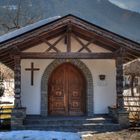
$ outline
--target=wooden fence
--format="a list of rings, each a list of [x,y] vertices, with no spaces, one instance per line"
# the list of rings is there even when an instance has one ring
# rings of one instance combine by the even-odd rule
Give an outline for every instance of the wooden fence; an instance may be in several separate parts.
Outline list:
[[[5,106],[1,105],[0,106],[0,129],[9,129],[10,127],[11,116],[11,112],[13,107],[13,105],[3,105]]]
[[[130,112],[129,117],[130,121],[133,121],[140,122],[140,94],[138,94],[134,96],[126,95],[124,97],[124,104],[127,109],[128,107],[128,109]]]

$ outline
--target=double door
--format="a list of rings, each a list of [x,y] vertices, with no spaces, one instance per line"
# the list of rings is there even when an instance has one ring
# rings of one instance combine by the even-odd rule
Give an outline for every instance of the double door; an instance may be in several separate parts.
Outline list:
[[[55,115],[60,116],[58,115],[65,116],[80,116],[85,114],[85,100],[86,102],[85,95],[85,80],[81,72],[81,71],[71,64],[67,63],[65,63],[63,64],[54,70],[49,80],[49,90],[48,101],[49,105],[48,112],[49,110],[49,115]]]

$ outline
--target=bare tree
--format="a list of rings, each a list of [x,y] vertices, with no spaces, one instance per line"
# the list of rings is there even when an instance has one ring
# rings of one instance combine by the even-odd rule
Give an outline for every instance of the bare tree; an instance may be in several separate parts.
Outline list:
[[[13,81],[14,73],[13,71],[6,66],[4,64],[0,63],[0,85],[3,86],[7,86],[3,88],[5,88],[5,93],[11,96],[14,95]]]
[[[25,26],[29,24],[31,24],[40,20],[43,19],[44,16],[43,11],[43,7],[42,7],[40,2],[36,0],[6,0],[6,2],[2,5],[4,6],[0,6],[0,13],[1,11],[0,18],[0,27],[3,32],[4,33],[17,29],[18,29]]]
[[[130,116],[129,114],[130,119],[132,119],[133,124],[136,125],[140,125],[140,60],[137,60],[129,64],[127,64],[124,68],[124,74],[130,77],[129,80],[131,81],[129,82],[130,84],[124,93],[125,103],[125,105],[128,109],[130,112]],[[130,90],[129,88],[130,86]]]
[[[137,85],[136,82],[136,78],[139,77],[140,77],[140,60],[138,60],[131,62],[131,63],[124,66],[124,74],[128,76],[129,76],[130,85],[131,91],[131,95],[134,96],[134,87],[135,89]]]
[[[15,30],[28,25],[36,22],[44,18],[42,3],[41,4],[40,0],[3,0],[5,1],[0,1],[0,34],[4,34],[11,31]],[[0,74],[2,75],[3,81],[2,80],[1,83],[4,82],[8,84],[8,88],[6,89],[4,94],[13,95],[14,93],[13,84],[11,84],[11,80],[13,83],[14,76],[13,71],[4,65],[5,64],[0,63]]]

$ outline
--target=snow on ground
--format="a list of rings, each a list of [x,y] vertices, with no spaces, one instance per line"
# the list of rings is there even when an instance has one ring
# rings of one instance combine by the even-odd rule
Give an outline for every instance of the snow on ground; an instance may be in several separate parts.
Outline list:
[[[3,102],[8,102],[13,103],[10,105],[13,105],[14,101],[14,97],[10,96],[4,96],[0,98],[0,101]]]
[[[0,132],[0,140],[81,140],[80,135],[76,133],[64,132],[47,131],[36,131],[26,130],[24,131],[16,131],[4,132]]]

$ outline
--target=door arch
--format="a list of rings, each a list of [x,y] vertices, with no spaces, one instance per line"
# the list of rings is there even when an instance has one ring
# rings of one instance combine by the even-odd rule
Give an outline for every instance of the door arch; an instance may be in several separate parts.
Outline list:
[[[69,63],[63,63],[54,70],[51,75],[49,79],[48,86],[48,109],[49,115],[54,115],[73,116],[80,116],[85,114],[86,110],[86,81],[81,71],[75,66]]]
[[[83,74],[86,80],[86,95],[87,93],[86,98],[86,115],[89,116],[93,116],[94,114],[94,95],[93,84],[93,80],[91,72],[88,67],[87,67],[85,63],[78,59],[57,59],[53,60],[49,65],[48,64],[42,75],[41,82],[41,96],[40,101],[41,99],[40,108],[40,112],[41,116],[43,116],[45,117],[49,115],[48,110],[48,84],[50,76],[54,70],[55,69],[62,64],[65,63],[69,62],[70,63],[78,68]]]

